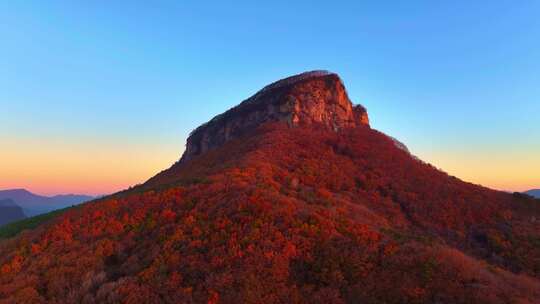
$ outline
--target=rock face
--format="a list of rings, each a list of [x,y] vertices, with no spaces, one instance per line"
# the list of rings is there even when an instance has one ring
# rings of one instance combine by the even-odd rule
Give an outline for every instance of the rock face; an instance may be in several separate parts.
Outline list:
[[[187,140],[186,149],[180,161],[184,162],[211,149],[221,146],[229,140],[239,136],[246,131],[254,128],[265,122],[274,121],[282,121],[293,127],[301,125],[319,124],[337,131],[344,128],[351,128],[361,126],[369,126],[369,121],[366,109],[360,105],[353,105],[348,97],[345,87],[337,74],[324,71],[311,71],[280,80],[265,87],[254,95],[228,111],[215,117],[192,132]]]

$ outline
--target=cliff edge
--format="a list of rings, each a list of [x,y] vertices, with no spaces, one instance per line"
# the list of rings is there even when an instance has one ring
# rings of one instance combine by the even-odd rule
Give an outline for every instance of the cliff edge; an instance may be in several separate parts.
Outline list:
[[[252,129],[265,122],[274,121],[286,122],[290,127],[315,124],[323,125],[336,131],[341,129],[362,126],[369,126],[369,121],[366,109],[360,105],[353,105],[340,78],[337,74],[326,71],[311,71],[286,78],[273,83],[265,87],[249,98],[222,114],[218,115],[192,132],[187,140],[186,149],[179,162],[184,162],[211,149],[221,146],[227,141],[240,135],[246,130]]]

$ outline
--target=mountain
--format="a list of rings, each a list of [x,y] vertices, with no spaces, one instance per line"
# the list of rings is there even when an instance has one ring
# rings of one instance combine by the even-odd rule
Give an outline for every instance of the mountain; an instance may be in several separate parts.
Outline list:
[[[66,195],[59,195],[51,197],[43,196],[32,193],[24,189],[10,189],[8,190],[0,190],[0,199],[11,199],[18,205],[23,208],[24,212],[29,216],[32,216],[44,213],[74,205],[76,205],[93,199],[93,197],[85,195],[76,195],[72,194]]]
[[[532,196],[538,198],[540,198],[540,189],[531,189],[533,190],[529,190],[525,192],[524,193]]]
[[[414,157],[396,140],[370,127],[365,109],[350,102],[342,81],[336,74],[316,71],[299,75],[272,84],[245,101],[198,128],[190,135],[185,152],[178,162],[141,185],[117,194],[83,204],[32,230],[0,243],[0,302],[11,303],[55,302],[60,303],[421,303],[537,303],[540,296],[540,205],[528,196],[497,191],[459,180]]]
[[[89,201],[95,198],[95,197],[87,195],[68,194],[65,194],[61,195],[56,195],[51,197],[51,198],[56,204],[68,206],[75,205],[79,204],[83,202]]]
[[[246,131],[256,127],[264,122],[273,121],[285,122],[290,126],[319,124],[335,130],[365,125],[370,125],[366,109],[362,105],[353,106],[341,81],[337,75],[323,71],[312,71],[280,80],[262,89],[256,94],[239,105],[222,114],[215,117],[207,123],[193,131],[187,141],[186,150],[183,155],[181,161],[186,161],[215,147],[220,146],[225,142],[241,135]],[[312,80],[319,77],[319,81]]]
[[[19,220],[26,218],[25,214],[24,214],[22,209],[20,206],[16,205],[14,201],[9,199],[2,199],[4,200],[0,200],[0,226],[6,224]]]

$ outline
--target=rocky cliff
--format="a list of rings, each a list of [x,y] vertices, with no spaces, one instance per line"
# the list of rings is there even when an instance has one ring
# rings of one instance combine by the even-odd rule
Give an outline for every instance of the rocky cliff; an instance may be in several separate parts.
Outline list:
[[[254,95],[233,108],[215,117],[192,132],[187,140],[186,149],[180,161],[184,162],[213,148],[218,147],[229,140],[240,135],[246,130],[252,129],[265,122],[274,121],[282,121],[292,127],[300,125],[320,124],[337,131],[341,129],[362,126],[369,126],[369,121],[366,109],[360,105],[353,105],[348,96],[342,81],[337,74],[324,71],[311,71],[280,80],[265,87]]]

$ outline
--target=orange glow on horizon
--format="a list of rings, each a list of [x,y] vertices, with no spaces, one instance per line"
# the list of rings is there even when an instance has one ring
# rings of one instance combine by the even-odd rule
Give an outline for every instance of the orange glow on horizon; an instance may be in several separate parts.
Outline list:
[[[0,189],[24,188],[34,193],[44,195],[69,194],[105,195],[116,192],[145,181],[162,170],[168,168],[180,157],[180,153],[173,153],[178,147],[165,149],[147,144],[127,144],[93,145],[89,143],[70,144],[54,143],[42,143],[38,141],[24,141],[18,140],[7,145],[0,153]]]
[[[528,150],[502,151],[483,151],[457,150],[455,149],[450,151],[437,151],[430,154],[419,155],[420,158],[430,163],[436,167],[464,181],[482,185],[486,187],[502,191],[517,192],[521,192],[533,189],[540,188],[540,160],[534,149]]]

